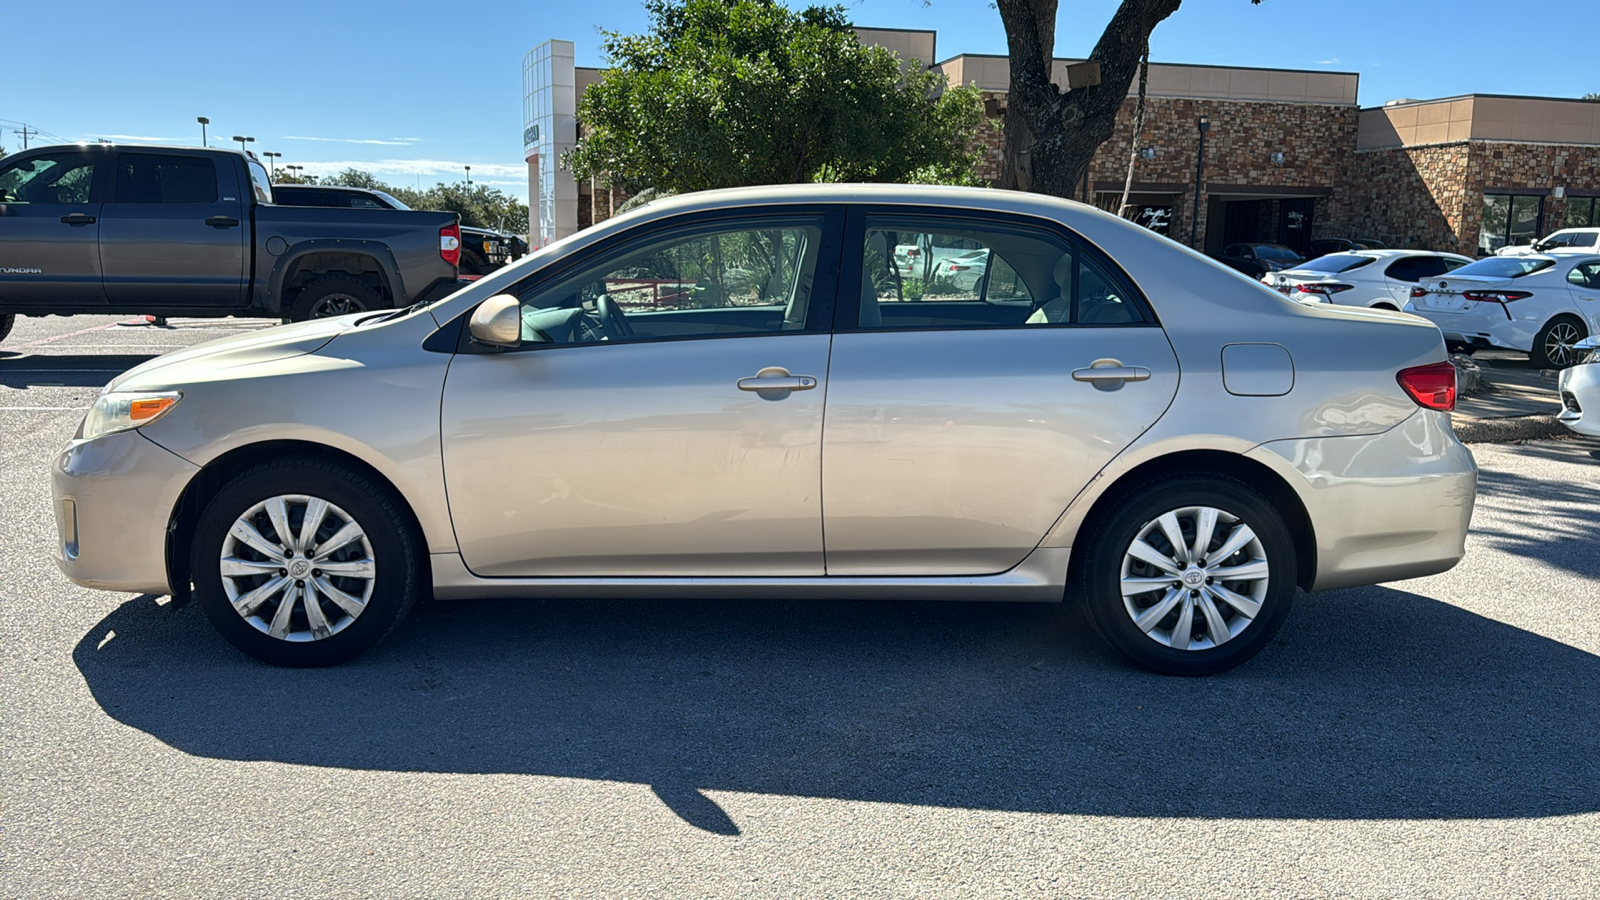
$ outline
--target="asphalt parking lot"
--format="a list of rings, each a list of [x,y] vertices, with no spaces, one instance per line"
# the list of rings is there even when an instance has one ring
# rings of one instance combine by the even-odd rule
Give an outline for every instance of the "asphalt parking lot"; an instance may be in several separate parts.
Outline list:
[[[10,897],[87,896],[955,896],[1594,896],[1600,852],[1600,442],[1578,439],[1473,446],[1483,475],[1467,560],[1432,578],[1301,597],[1276,643],[1236,672],[1208,679],[1169,679],[1130,668],[1097,640],[1072,609],[1052,606],[862,602],[434,602],[378,650],[340,669],[291,672],[254,663],[217,639],[194,604],[76,588],[54,569],[47,469],[101,385],[122,369],[167,350],[272,322],[175,320],[166,328],[117,325],[110,318],[22,319],[0,350],[0,856],[0,894]]]

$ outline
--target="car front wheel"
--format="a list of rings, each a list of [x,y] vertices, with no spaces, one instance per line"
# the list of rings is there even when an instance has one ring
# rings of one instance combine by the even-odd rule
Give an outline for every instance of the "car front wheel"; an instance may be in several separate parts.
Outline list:
[[[391,493],[354,468],[324,460],[291,457],[250,468],[226,484],[208,504],[197,526],[191,562],[196,597],[218,633],[241,651],[271,665],[298,667],[326,666],[345,662],[370,648],[402,622],[424,589],[419,540]]]
[[[1280,514],[1258,491],[1228,477],[1193,474],[1163,477],[1120,496],[1089,534],[1079,583],[1093,625],[1112,646],[1138,664],[1166,675],[1206,675],[1225,671],[1253,657],[1270,641],[1287,616],[1296,588],[1296,560],[1292,535]]]

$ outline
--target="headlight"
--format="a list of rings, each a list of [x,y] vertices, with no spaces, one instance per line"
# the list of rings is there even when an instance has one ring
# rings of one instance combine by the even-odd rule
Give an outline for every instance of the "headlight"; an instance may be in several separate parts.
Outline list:
[[[90,440],[105,435],[144,426],[156,420],[176,405],[182,398],[181,392],[113,392],[100,395],[89,410],[81,428],[81,439]]]

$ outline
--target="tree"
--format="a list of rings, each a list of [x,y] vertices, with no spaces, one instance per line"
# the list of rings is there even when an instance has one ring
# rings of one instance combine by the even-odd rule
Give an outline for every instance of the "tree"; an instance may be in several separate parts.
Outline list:
[[[1070,197],[1085,176],[1095,150],[1113,134],[1116,118],[1155,27],[1179,8],[1182,0],[1123,0],[1088,57],[1100,67],[1100,84],[1065,92],[1050,81],[1058,0],[995,0],[1008,36],[1010,83],[1005,121],[1005,141],[1000,186]]]
[[[320,180],[319,184],[360,188],[383,191],[415,210],[436,210],[457,212],[461,217],[461,225],[499,230],[509,224],[513,231],[521,232],[528,220],[528,209],[525,204],[495,188],[480,184],[469,187],[463,183],[447,184],[441,182],[424,191],[386,184],[369,172],[352,168]]]
[[[1591,92],[1583,95],[1581,99],[1591,101],[1600,101],[1600,92]]]
[[[605,32],[603,44],[611,69],[585,92],[577,113],[586,134],[562,162],[580,178],[598,177],[631,193],[648,188],[672,192],[757,184],[852,181],[973,183],[980,155],[973,139],[984,124],[980,96],[974,88],[947,88],[943,74],[905,65],[887,48],[862,46],[851,30],[842,7],[812,7],[796,13],[774,0],[645,0],[652,27],[642,36]]]

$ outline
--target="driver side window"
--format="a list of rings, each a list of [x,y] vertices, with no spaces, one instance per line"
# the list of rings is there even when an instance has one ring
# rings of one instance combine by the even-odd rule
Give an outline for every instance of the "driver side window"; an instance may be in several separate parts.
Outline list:
[[[89,203],[94,177],[95,160],[83,154],[52,154],[14,163],[0,167],[0,203],[16,203],[72,205]]]
[[[818,259],[825,231],[822,215],[755,219],[690,226],[630,244],[553,281],[536,276],[513,292],[520,300],[523,345],[574,344],[764,334],[803,330],[811,310]]]

